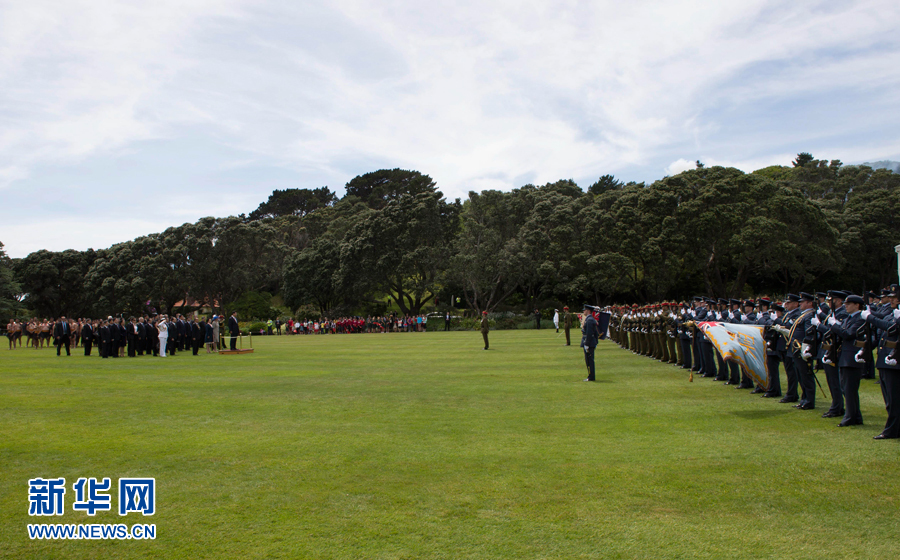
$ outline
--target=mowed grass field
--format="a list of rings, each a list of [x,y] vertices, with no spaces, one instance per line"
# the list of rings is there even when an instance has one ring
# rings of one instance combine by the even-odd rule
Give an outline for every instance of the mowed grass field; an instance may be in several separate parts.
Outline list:
[[[863,426],[838,429],[836,419],[821,419],[828,398],[819,394],[819,409],[806,412],[702,378],[689,383],[683,370],[634,355],[605,340],[597,350],[598,383],[585,383],[582,351],[551,330],[491,332],[491,350],[483,351],[479,332],[276,337],[255,338],[253,355],[118,359],[85,358],[79,348],[70,358],[57,358],[54,351],[0,350],[0,557],[9,558],[806,558],[896,558],[900,552],[900,443],[872,440],[887,418],[878,386],[862,381]],[[115,490],[112,511],[91,516],[70,509],[78,477],[156,477],[156,515],[119,517]],[[29,541],[25,525],[35,523],[156,523],[157,539],[150,541]],[[55,517],[28,517],[28,478],[66,477],[66,515]]]

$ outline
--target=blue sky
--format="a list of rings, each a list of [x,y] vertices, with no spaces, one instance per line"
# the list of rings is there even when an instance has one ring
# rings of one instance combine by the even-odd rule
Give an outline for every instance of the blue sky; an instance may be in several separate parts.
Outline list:
[[[900,4],[894,1],[786,2],[763,1],[565,2],[483,1],[439,3],[392,1],[267,2],[166,0],[142,3],[0,1],[0,238],[10,256],[21,257],[36,249],[99,248],[199,218],[250,212],[275,189],[329,187],[339,193],[353,176],[382,168],[410,168],[431,175],[448,197],[465,197],[468,190],[503,189],[573,177],[584,188],[607,172],[624,180],[651,181],[693,166],[694,160],[751,170],[771,164],[788,164],[800,150],[849,163],[900,158],[900,33]]]

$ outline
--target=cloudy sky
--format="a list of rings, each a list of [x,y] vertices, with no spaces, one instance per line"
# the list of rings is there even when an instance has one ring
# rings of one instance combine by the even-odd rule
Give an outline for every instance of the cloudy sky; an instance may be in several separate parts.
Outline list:
[[[900,4],[893,0],[851,1],[500,1],[447,2],[340,0],[299,2],[159,0],[148,2],[0,0],[0,242],[16,258],[38,249],[99,248],[202,217],[250,212],[275,189],[329,187],[342,195],[344,184],[356,175],[382,168],[406,167],[431,175],[448,197],[465,197],[468,190],[504,189],[572,177],[584,188],[609,172],[624,180],[651,181],[693,166],[694,160],[751,170],[771,164],[788,164],[799,151],[848,163],[900,158],[900,33]]]

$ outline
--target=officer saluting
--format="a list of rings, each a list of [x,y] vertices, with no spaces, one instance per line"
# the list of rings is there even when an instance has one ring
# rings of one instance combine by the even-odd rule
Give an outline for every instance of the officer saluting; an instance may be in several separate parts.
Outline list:
[[[594,352],[600,336],[598,324],[592,313],[593,307],[586,304],[582,307],[586,316],[582,326],[582,330],[583,334],[581,344],[585,354],[585,361],[588,372],[588,377],[583,381],[595,381],[595,373]]]
[[[861,316],[870,324],[880,329],[881,333],[878,350],[877,364],[882,386],[882,391],[888,414],[887,422],[882,432],[873,438],[878,440],[900,438],[900,358],[900,354],[896,350],[900,336],[900,286],[895,285],[885,292],[883,299],[887,299],[887,306],[873,312],[865,311],[861,312]]]

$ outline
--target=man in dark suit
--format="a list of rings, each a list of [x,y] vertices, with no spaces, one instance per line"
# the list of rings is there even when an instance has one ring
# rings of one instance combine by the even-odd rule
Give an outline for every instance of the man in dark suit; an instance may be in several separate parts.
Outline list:
[[[127,353],[129,357],[136,357],[137,331],[137,324],[135,318],[131,317],[128,324],[126,326]]]
[[[848,295],[844,301],[844,306],[847,313],[843,320],[839,322],[832,316],[825,321],[829,329],[840,342],[841,346],[838,362],[839,375],[842,392],[844,396],[845,414],[838,426],[843,427],[864,424],[859,405],[859,385],[865,366],[864,350],[866,343],[865,321],[861,316],[860,310],[864,303],[863,298],[857,295]]]
[[[594,352],[599,340],[600,334],[598,324],[592,313],[594,308],[586,303],[583,307],[583,311],[586,315],[582,330],[583,334],[581,345],[585,354],[585,361],[588,372],[588,377],[583,381],[595,381],[595,371]]]
[[[88,317],[85,321],[81,331],[82,341],[82,345],[84,349],[84,356],[90,356],[94,337],[94,330],[90,319]]]
[[[53,335],[57,348],[57,355],[60,356],[62,346],[65,345],[67,356],[70,356],[70,338],[71,332],[66,317],[62,316],[54,327]]]
[[[143,356],[145,349],[147,346],[147,330],[146,326],[144,322],[144,318],[142,316],[137,318],[137,322],[136,326],[137,330],[137,340],[136,344],[138,356]]]
[[[101,358],[109,358],[111,335],[109,325],[107,320],[102,321],[99,329],[100,343],[100,350]]]
[[[237,350],[237,337],[239,336],[240,332],[239,326],[237,318],[237,312],[233,312],[229,319],[228,323],[230,334],[230,350]]]
[[[195,319],[191,322],[192,342],[192,351],[193,355],[198,355],[198,349],[202,346],[205,335],[205,321],[199,322]]]

